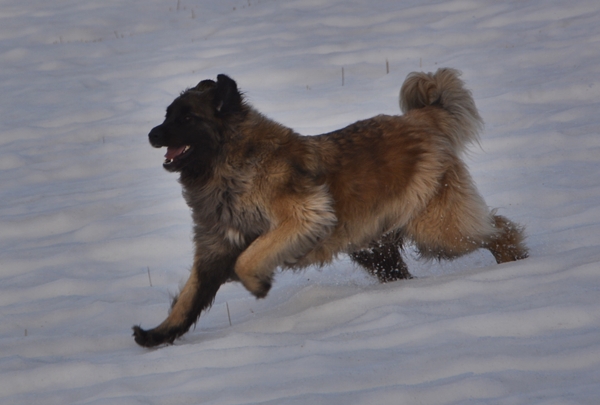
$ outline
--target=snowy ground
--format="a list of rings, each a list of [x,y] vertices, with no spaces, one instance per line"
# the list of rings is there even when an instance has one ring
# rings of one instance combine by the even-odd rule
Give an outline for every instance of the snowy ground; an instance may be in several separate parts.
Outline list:
[[[5,404],[521,404],[599,404],[600,385],[600,3],[596,0],[530,1],[463,0],[425,1],[291,0],[153,1],[0,0],[0,403]],[[480,148],[475,148],[468,164],[488,204],[527,226],[532,257],[524,261],[497,266],[485,251],[451,263],[409,263],[417,279],[380,286],[344,259],[325,269],[279,275],[267,300],[256,301],[239,284],[224,285],[211,311],[201,318],[197,327],[173,346],[150,350],[139,348],[130,336],[133,323],[149,328],[162,320],[191,263],[191,221],[175,177],[161,169],[162,153],[147,144],[147,131],[162,121],[165,107],[181,90],[223,72],[233,76],[257,109],[305,134],[321,133],[379,113],[398,113],[397,92],[407,73],[416,70],[433,71],[442,65],[461,69],[487,125]]]

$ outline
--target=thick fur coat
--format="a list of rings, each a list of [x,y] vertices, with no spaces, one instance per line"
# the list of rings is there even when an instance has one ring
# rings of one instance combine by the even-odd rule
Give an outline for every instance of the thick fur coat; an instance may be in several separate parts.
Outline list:
[[[148,331],[134,326],[135,341],[148,347],[172,342],[187,331],[203,311],[210,307],[220,286],[227,281],[239,281],[258,298],[264,298],[270,290],[276,268],[300,268],[313,264],[326,264],[343,252],[383,282],[411,277],[401,255],[402,243],[412,242],[423,257],[450,259],[483,248],[488,249],[499,263],[525,258],[527,254],[521,227],[490,210],[478,192],[461,157],[467,145],[477,141],[482,122],[471,95],[454,69],[440,69],[435,74],[411,73],[403,84],[400,95],[401,116],[380,115],[323,135],[303,136],[267,118],[246,103],[235,82],[225,75],[218,75],[217,81],[207,80],[184,92],[168,107],[165,121],[150,132],[149,139],[153,147],[167,147],[164,169],[179,173],[185,200],[193,212],[195,255],[190,277],[173,304],[171,312],[162,324]]]

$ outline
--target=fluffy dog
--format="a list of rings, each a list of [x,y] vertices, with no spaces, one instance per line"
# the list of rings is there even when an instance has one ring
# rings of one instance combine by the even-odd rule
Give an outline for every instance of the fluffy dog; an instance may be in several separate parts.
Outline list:
[[[451,259],[481,248],[489,249],[499,264],[528,257],[521,227],[490,210],[478,192],[461,157],[467,145],[477,140],[482,122],[470,93],[464,86],[456,70],[445,68],[434,73],[411,73],[403,84],[400,95],[401,116],[379,115],[324,135],[302,136],[262,115],[245,102],[234,80],[219,74],[217,81],[205,80],[178,96],[167,109],[164,122],[149,132],[149,142],[156,148],[167,147],[163,168],[171,172],[179,172],[185,200],[191,209],[194,223],[195,254],[190,277],[173,303],[168,316],[158,327],[148,330],[133,326],[135,342],[146,347],[170,343],[188,331],[203,311],[210,307],[220,286],[227,281],[239,281],[258,299],[269,293],[276,268],[300,268],[313,264],[323,265],[344,252],[382,282],[411,277],[400,253],[403,243],[411,241],[423,257]]]

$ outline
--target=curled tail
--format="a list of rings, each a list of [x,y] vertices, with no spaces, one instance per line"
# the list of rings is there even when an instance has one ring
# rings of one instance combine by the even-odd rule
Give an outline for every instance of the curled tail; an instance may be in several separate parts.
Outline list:
[[[464,87],[464,83],[459,77],[461,73],[455,69],[447,68],[439,68],[435,74],[431,73],[415,72],[409,74],[404,82],[400,91],[400,108],[405,114],[411,110],[423,108],[429,106],[437,106],[443,108],[453,118],[450,122],[440,123],[443,129],[458,152],[463,151],[467,145],[479,141],[479,132],[483,127],[483,122],[476,108],[471,92]]]

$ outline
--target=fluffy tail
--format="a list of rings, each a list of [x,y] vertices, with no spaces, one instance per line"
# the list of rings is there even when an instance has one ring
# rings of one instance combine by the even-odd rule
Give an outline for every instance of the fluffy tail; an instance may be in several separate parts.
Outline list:
[[[453,119],[448,123],[440,123],[442,127],[457,151],[463,151],[468,144],[479,141],[479,132],[483,127],[483,122],[474,103],[471,92],[464,87],[464,83],[459,77],[461,73],[455,69],[447,68],[440,68],[435,74],[431,73],[415,72],[409,74],[404,82],[400,91],[400,107],[404,114],[411,110],[431,106],[438,106],[447,111]]]

